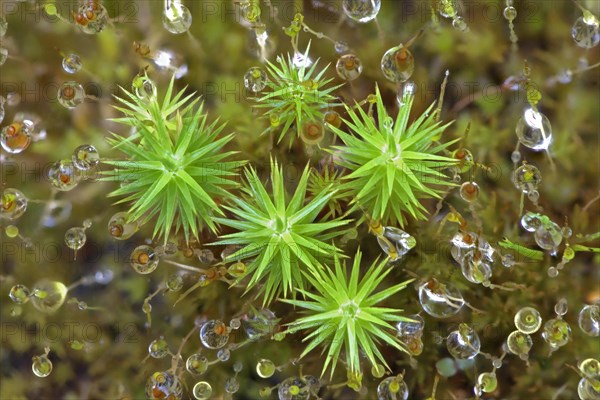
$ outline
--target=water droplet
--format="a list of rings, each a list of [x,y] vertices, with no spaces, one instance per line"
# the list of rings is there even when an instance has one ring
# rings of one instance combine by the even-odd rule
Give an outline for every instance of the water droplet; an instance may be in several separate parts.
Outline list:
[[[224,347],[227,343],[229,339],[229,331],[224,323],[218,320],[210,320],[203,324],[200,330],[200,340],[204,346],[210,349],[218,349]]]
[[[145,75],[137,75],[132,82],[132,89],[137,97],[146,101],[150,101],[157,97],[157,91],[156,84],[150,78]]]
[[[74,227],[67,230],[64,236],[64,241],[67,247],[71,249],[76,251],[80,249],[85,245],[87,239],[84,228],[78,227]]]
[[[335,51],[339,54],[343,54],[348,52],[349,51],[349,47],[347,43],[342,41],[336,41],[334,45],[335,49]]]
[[[512,6],[508,6],[504,8],[503,13],[504,18],[510,21],[515,19],[517,16],[517,10]]]
[[[3,128],[0,134],[0,144],[5,151],[12,154],[18,154],[25,150],[30,145],[32,138],[32,134],[34,127],[30,121],[16,121],[11,124]]]
[[[600,362],[597,360],[593,358],[589,358],[584,360],[580,363],[578,367],[581,372],[585,374],[591,375],[593,376],[599,373],[600,373]]]
[[[324,127],[322,123],[317,121],[306,121],[308,122],[303,122],[300,137],[305,144],[310,145],[315,145],[320,143],[324,140],[325,131]]]
[[[388,49],[381,60],[381,69],[385,77],[389,80],[395,83],[405,82],[412,76],[414,69],[414,58],[411,51],[401,45]]]
[[[250,67],[244,75],[243,79],[245,88],[255,93],[262,91],[266,87],[268,79],[266,72],[262,69],[258,67]]]
[[[262,359],[257,363],[256,368],[257,374],[262,378],[270,378],[274,374],[276,369],[275,364],[270,360],[266,359]]]
[[[197,376],[204,374],[208,370],[209,363],[208,359],[200,353],[196,353],[191,355],[186,361],[186,370],[191,374]]]
[[[468,26],[463,17],[458,16],[456,17],[455,17],[452,23],[452,26],[456,29],[463,32],[468,30]]]
[[[521,219],[521,226],[526,230],[530,232],[535,232],[542,224],[542,222],[540,218],[540,214],[535,213],[531,212],[527,212]]]
[[[461,265],[461,271],[464,277],[469,281],[477,284],[489,282],[489,280],[492,276],[492,271],[491,264],[475,256],[476,254],[480,254],[479,250],[475,250],[467,253]],[[489,287],[489,283],[488,285],[483,285]]]
[[[235,393],[239,390],[240,386],[239,381],[234,377],[230,377],[232,378],[228,378],[225,382],[225,390],[226,392],[231,394]]]
[[[4,36],[6,33],[8,29],[8,24],[4,16],[0,16],[0,37]]]
[[[76,187],[81,179],[81,177],[78,171],[71,162],[65,161],[57,161],[48,169],[48,178],[53,187],[61,191],[69,191]]]
[[[259,21],[261,14],[261,10],[259,4],[251,2],[247,2],[241,6],[241,13],[243,18],[247,21],[251,23],[255,23]]]
[[[5,235],[10,238],[14,238],[18,236],[19,234],[19,230],[17,226],[13,225],[7,225],[4,229]]]
[[[581,378],[578,384],[578,388],[577,392],[580,399],[596,399],[600,398],[600,390],[594,388],[594,382],[589,378]],[[591,376],[597,383],[600,379],[600,374],[595,374]]]
[[[562,237],[567,239],[571,237],[573,232],[571,228],[567,226],[563,226],[561,230]]]
[[[323,122],[336,128],[340,128],[341,124],[342,124],[342,120],[338,112],[334,111],[327,111],[324,115],[324,117]]]
[[[357,56],[353,54],[345,54],[338,59],[336,63],[336,70],[341,79],[348,81],[352,81],[356,79],[361,75],[363,68],[361,60]]]
[[[445,318],[457,314],[464,304],[464,300],[461,293],[456,287],[449,283],[442,283],[434,279],[424,283],[419,287],[419,300],[422,307],[429,315],[438,318]]]
[[[231,353],[229,349],[225,348],[226,349],[220,349],[217,353],[217,358],[222,362],[228,361],[230,357]]]
[[[4,220],[14,221],[20,217],[24,214],[27,208],[28,203],[27,199],[24,194],[20,191],[16,189],[12,188],[7,188],[3,190],[2,195],[0,199],[0,219],[6,219]]]
[[[178,2],[171,2],[170,7],[164,10],[163,16],[162,20],[164,28],[171,33],[176,34],[180,34],[188,31],[192,23],[192,15],[190,11],[187,7],[182,4]]]
[[[95,166],[99,164],[100,157],[96,148],[91,145],[86,144],[78,147],[74,150],[72,157],[72,161],[76,168],[83,170],[88,170]]]
[[[43,280],[37,282],[33,287],[32,303],[37,310],[46,313],[52,313],[58,310],[64,303],[68,290],[64,284],[60,282],[43,279]]]
[[[398,228],[386,226],[383,230],[383,234],[377,236],[378,243],[384,252],[389,256],[391,261],[394,261],[399,259],[409,251],[416,246],[416,239],[406,232]]]
[[[462,199],[468,202],[472,202],[476,200],[478,198],[480,190],[478,184],[475,182],[465,182],[461,185],[460,190],[460,195]]]
[[[73,81],[69,81],[62,84],[58,91],[57,98],[60,104],[67,108],[71,109],[76,107],[84,101],[85,97],[85,93],[84,89],[82,85],[78,83]]]
[[[502,264],[505,268],[510,268],[514,266],[515,264],[515,257],[511,254],[505,254],[501,256],[501,260]]]
[[[240,328],[241,326],[241,322],[239,318],[234,318],[230,320],[230,324],[229,325],[231,329],[236,330]]]
[[[578,316],[578,324],[581,330],[586,334],[593,337],[597,337],[600,336],[600,305],[595,304],[593,305],[585,305],[580,312]]]
[[[183,285],[183,277],[178,273],[174,273],[170,275],[169,276],[166,281],[166,286],[168,290],[172,292],[176,292],[182,289]]]
[[[552,221],[548,221],[536,229],[534,236],[534,238],[539,247],[545,250],[553,251],[559,246],[563,239],[560,227]]]
[[[278,391],[279,400],[302,400],[310,398],[310,386],[308,383],[308,376],[301,377],[292,377],[288,378],[281,382],[279,386]]]
[[[188,74],[188,67],[183,57],[179,54],[164,50],[160,50],[155,53],[153,59],[154,63],[159,70],[164,70],[172,73],[175,79],[180,79]]]
[[[381,0],[343,0],[342,6],[343,10],[347,17],[357,22],[361,23],[365,23],[370,21],[376,18],[381,6]]]
[[[497,378],[495,373],[491,372],[482,373],[478,376],[477,383],[478,387],[485,393],[493,392],[497,387]]]
[[[4,65],[8,57],[8,49],[0,47],[0,66]]]
[[[529,334],[524,333],[518,330],[516,330],[509,334],[507,341],[507,347],[509,352],[518,356],[523,355],[528,355],[529,352],[533,344],[533,342]]]
[[[252,311],[242,319],[242,323],[246,336],[251,340],[257,340],[264,336],[270,335],[274,332],[277,325],[277,319],[274,313],[268,309],[262,309],[257,312]]]
[[[29,300],[31,295],[31,291],[25,285],[17,284],[10,289],[9,296],[14,303],[19,304],[26,304]]]
[[[234,363],[233,368],[234,372],[237,373],[241,372],[243,369],[243,365],[240,361]]]
[[[539,312],[535,308],[531,307],[523,307],[516,313],[514,319],[514,323],[517,329],[522,332],[526,334],[532,334],[538,331],[542,323],[542,319]]]
[[[453,18],[457,16],[456,8],[457,8],[456,4],[456,0],[439,0],[438,5],[438,9],[441,16],[445,18]]]
[[[159,258],[152,247],[145,245],[140,245],[133,250],[130,257],[130,263],[132,267],[137,273],[142,274],[148,274],[154,271],[158,266],[159,262]]]
[[[568,304],[566,299],[565,298],[561,298],[556,304],[554,308],[556,314],[560,316],[564,316],[567,313],[568,309]]]
[[[527,108],[524,113],[523,117],[518,120],[516,127],[516,134],[522,144],[531,149],[537,151],[547,150],[552,141],[552,129],[548,118],[543,114],[536,111],[531,108]]]
[[[538,191],[536,190],[532,190],[528,192],[527,193],[527,197],[531,202],[536,203],[538,202],[540,195]]]
[[[478,335],[472,328],[465,324],[460,324],[458,329],[449,334],[446,340],[446,345],[449,352],[455,359],[472,359],[480,352],[480,340]]]
[[[400,338],[403,338],[411,336],[419,337],[422,336],[425,323],[422,317],[417,314],[416,314],[405,317],[414,321],[400,321],[396,324],[397,334]]]
[[[259,396],[262,398],[271,398],[272,390],[270,387],[261,387],[259,390]]]
[[[598,20],[594,18],[588,18],[587,22],[585,17],[579,17],[575,22],[573,26],[572,25],[571,35],[577,46],[588,49],[596,46],[600,41],[600,34]]]
[[[571,329],[567,322],[561,319],[558,318],[549,320],[545,323],[542,335],[544,339],[551,347],[556,348],[563,346],[569,341],[571,334]]]
[[[34,374],[38,377],[43,378],[49,376],[53,369],[53,364],[46,355],[40,355],[32,357],[32,370]]]
[[[299,52],[296,52],[292,58],[292,62],[295,67],[299,69],[305,68],[309,68],[313,63],[313,61],[306,55]]]
[[[193,396],[198,400],[207,400],[211,397],[212,393],[212,387],[208,382],[204,381],[200,381],[195,384],[193,388]]]
[[[383,365],[379,364],[375,363],[377,364],[372,365],[371,369],[371,373],[373,377],[378,378],[380,378],[384,376],[385,372],[385,368]]]
[[[401,377],[397,376],[393,376],[385,379],[380,382],[377,388],[377,400],[407,400],[409,395],[409,390],[407,385]]]
[[[74,74],[79,71],[82,67],[82,63],[80,57],[76,54],[72,53],[64,57],[62,61],[62,66],[65,71],[70,74]]]
[[[514,164],[518,163],[521,159],[521,153],[517,150],[516,150],[511,153],[511,160]]]
[[[165,371],[166,372],[155,372],[147,379],[145,390],[147,398],[152,399],[169,399],[178,400],[182,398],[183,392],[183,388],[181,382],[178,377],[175,376],[169,372]]]
[[[168,345],[164,338],[160,336],[160,338],[153,340],[150,344],[148,348],[148,352],[151,357],[158,359],[163,358],[168,355],[169,351]]]
[[[246,271],[246,266],[243,262],[239,261],[230,265],[227,269],[227,273],[233,277],[238,278],[236,277],[241,277]]]
[[[139,227],[137,222],[127,222],[128,218],[128,214],[125,212],[119,212],[114,214],[109,221],[108,228],[109,233],[114,239],[121,240],[125,240],[130,238],[137,231]]]
[[[102,31],[108,23],[109,18],[108,13],[104,6],[96,1],[89,1],[79,7],[77,14],[75,16],[75,22],[81,31],[87,34],[96,34]]]
[[[528,193],[537,189],[542,179],[541,174],[538,168],[533,165],[529,164],[523,164],[516,169],[513,173],[513,181],[516,187],[520,190],[527,194]]]

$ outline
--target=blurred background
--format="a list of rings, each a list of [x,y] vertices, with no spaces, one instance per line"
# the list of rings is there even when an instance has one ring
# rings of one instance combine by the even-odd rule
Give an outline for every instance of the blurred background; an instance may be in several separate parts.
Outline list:
[[[345,17],[340,0],[260,1],[264,31],[252,26],[238,1],[183,1],[193,17],[189,31],[176,35],[164,29],[162,1],[101,1],[110,18],[105,28],[96,34],[85,34],[75,25],[77,10],[85,2],[1,1],[0,12],[7,31],[1,38],[0,95],[4,97],[2,129],[10,125],[20,112],[37,120],[34,141],[22,154],[0,153],[1,188],[17,188],[30,200],[26,213],[16,223],[20,235],[1,234],[0,301],[1,322],[0,365],[0,399],[101,399],[144,398],[145,383],[152,373],[170,368],[170,359],[147,359],[149,342],[163,336],[174,353],[197,318],[229,320],[249,314],[252,297],[220,281],[198,290],[173,307],[180,293],[160,293],[152,299],[152,323],[149,328],[141,306],[177,268],[166,263],[148,277],[136,274],[126,261],[135,246],[151,241],[152,226],[145,226],[128,241],[114,241],[106,229],[112,214],[127,209],[105,196],[117,186],[89,176],[70,192],[53,193],[46,176],[52,162],[70,158],[74,149],[83,144],[95,145],[102,158],[118,157],[105,140],[109,133],[128,134],[127,128],[109,120],[121,116],[113,107],[121,86],[130,90],[133,78],[145,69],[163,94],[173,73],[177,73],[176,87],[203,96],[209,117],[227,122],[226,132],[236,132],[231,146],[263,172],[268,171],[269,154],[291,165],[317,164],[326,155],[321,148],[308,153],[300,142],[291,147],[275,145],[269,135],[259,136],[269,123],[253,107],[242,77],[251,66],[264,66],[256,33],[267,35],[264,51],[269,61],[294,50],[283,30],[300,11],[308,26],[347,46],[363,63],[361,76],[334,93],[348,105],[365,99],[379,85],[391,116],[397,112],[397,85],[386,80],[379,65],[384,52],[424,31],[410,47],[415,58],[415,117],[438,98],[445,71],[450,72],[441,119],[455,122],[444,134],[445,141],[462,136],[470,122],[470,131],[461,144],[472,152],[475,161],[486,166],[463,178],[478,181],[481,191],[476,211],[488,241],[494,245],[504,237],[535,248],[532,236],[518,227],[520,194],[510,179],[513,167],[511,155],[517,144],[515,127],[527,102],[525,92],[517,86],[527,59],[531,80],[543,95],[539,108],[552,122],[553,141],[548,154],[521,148],[522,157],[541,170],[540,203],[544,213],[561,226],[566,219],[576,235],[600,232],[600,202],[590,203],[599,193],[600,68],[585,69],[600,62],[600,46],[586,49],[576,45],[570,31],[583,12],[574,2],[563,0],[515,0],[517,48],[511,49],[509,23],[503,16],[505,0],[463,0],[455,3],[469,30],[454,29],[451,21],[431,12],[437,1],[383,0],[376,20],[363,25]],[[554,279],[546,274],[552,259],[495,269],[495,283],[512,282],[525,285],[527,290],[505,291],[468,283],[448,253],[453,226],[437,234],[441,215],[405,227],[420,243],[390,276],[391,283],[407,279],[406,269],[426,278],[433,276],[450,281],[460,288],[466,300],[487,313],[478,316],[465,311],[443,322],[425,315],[424,352],[414,359],[387,348],[382,349],[394,373],[404,372],[411,399],[430,397],[440,360],[448,358],[447,349],[434,338],[447,335],[460,322],[469,322],[479,333],[484,351],[499,356],[507,335],[514,330],[512,316],[526,304],[537,308],[545,320],[554,317],[554,303],[563,296],[570,306],[564,319],[572,325],[572,341],[548,358],[548,347],[537,333],[528,366],[516,356],[507,356],[498,372],[498,388],[485,398],[576,399],[579,376],[565,365],[600,355],[600,342],[577,329],[577,314],[583,305],[600,299],[598,254],[581,253]],[[211,382],[214,399],[225,396],[225,381],[236,375],[240,387],[234,398],[257,399],[261,388],[299,374],[300,363],[291,363],[303,350],[300,336],[287,336],[284,341],[262,340],[232,352],[230,360],[212,365],[201,379],[184,375],[184,398],[191,397],[191,389],[199,379]],[[62,307],[56,313],[42,313],[30,304],[18,306],[7,297],[12,286],[19,283],[31,288],[42,278],[61,282],[68,286],[87,278],[84,284],[70,290]],[[437,399],[474,398],[472,388],[479,372],[491,370],[490,361],[479,356],[474,362],[447,367],[437,387]],[[310,54],[336,83],[345,83],[334,71],[339,55],[333,42],[301,31],[298,45],[303,51],[311,40]],[[203,246],[216,238],[205,234],[191,258],[181,243],[172,260],[198,266],[212,257],[218,261],[222,248]],[[333,399],[374,398],[379,379],[366,368],[361,394],[348,389],[321,389],[321,397]],[[67,80],[81,83],[88,98],[74,109],[66,109],[57,99],[58,88]],[[375,238],[360,226],[358,237],[345,245],[348,254],[360,247],[369,263],[381,253]],[[86,230],[87,244],[76,255],[64,243],[64,232],[90,218],[94,224]],[[413,286],[393,299],[392,306],[411,314],[421,311]],[[47,346],[54,371],[46,378],[36,378],[31,369],[32,357],[43,354]],[[283,367],[268,380],[257,377],[256,361],[266,358]],[[317,351],[302,361],[302,373],[319,376],[323,360]],[[82,69],[71,75],[62,66],[65,54],[79,55]],[[445,199],[466,216],[471,211],[454,190]],[[294,314],[290,307],[276,303],[270,309],[287,324]],[[184,360],[201,347],[196,334],[183,347]],[[600,2],[581,0],[580,4],[599,16]],[[184,275],[184,291],[196,282],[197,275]],[[328,384],[345,382],[343,367]],[[437,202],[424,204],[433,214]],[[234,363],[241,363],[243,370],[234,373]],[[245,340],[239,330],[233,340]],[[204,350],[210,361],[217,356]]]

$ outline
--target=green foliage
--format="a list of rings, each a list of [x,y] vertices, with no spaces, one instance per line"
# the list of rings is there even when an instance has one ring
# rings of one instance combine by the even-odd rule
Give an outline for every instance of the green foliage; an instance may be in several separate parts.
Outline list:
[[[420,198],[439,198],[440,189],[435,186],[448,187],[454,184],[440,170],[452,166],[456,160],[438,154],[456,141],[440,144],[434,144],[435,137],[439,137],[447,126],[436,122],[432,104],[416,121],[409,125],[408,121],[413,99],[412,95],[404,94],[395,123],[386,110],[379,89],[376,87],[376,105],[377,119],[372,118],[359,107],[354,108],[346,107],[350,118],[345,122],[354,135],[345,132],[332,126],[333,130],[346,145],[333,147],[341,153],[339,164],[352,172],[343,178],[347,181],[341,186],[341,190],[349,189],[354,195],[354,202],[366,209],[374,219],[379,220],[384,224],[405,223],[404,212],[416,219],[425,219],[426,208],[420,203]]]
[[[223,202],[233,197],[228,190],[237,186],[238,169],[242,162],[226,161],[236,152],[224,150],[225,145],[232,139],[232,135],[220,136],[225,124],[219,125],[217,121],[207,123],[207,114],[203,112],[203,103],[194,111],[199,99],[194,100],[184,106],[194,95],[183,96],[184,90],[173,96],[174,79],[172,79],[161,105],[157,99],[156,91],[150,80],[134,81],[135,94],[123,89],[125,95],[116,99],[127,107],[115,107],[126,115],[116,121],[135,128],[135,133],[127,138],[113,133],[108,140],[111,145],[125,155],[126,160],[109,160],[104,163],[114,166],[113,170],[105,171],[103,180],[118,181],[122,186],[110,193],[111,197],[124,197],[116,203],[131,203],[129,214],[131,220],[139,220],[143,223],[157,215],[153,236],[163,236],[165,243],[172,228],[178,231],[182,228],[187,241],[191,234],[197,238],[200,227],[207,226],[212,232],[217,231],[213,216],[222,214],[217,201]]]
[[[308,185],[308,191],[314,196],[321,192],[330,188],[339,188],[341,185],[341,174],[336,170],[325,165],[321,173],[315,170],[311,173]],[[332,194],[327,204],[327,213],[323,219],[327,219],[342,215],[345,205],[351,200],[352,196],[348,189],[338,190]]]
[[[239,250],[225,258],[224,262],[253,258],[244,277],[250,275],[251,279],[247,285],[247,291],[264,279],[260,290],[264,295],[262,304],[268,304],[283,291],[284,298],[290,293],[295,294],[295,286],[302,289],[307,286],[302,270],[306,269],[314,273],[323,267],[322,260],[330,257],[338,249],[328,241],[344,233],[339,228],[350,221],[339,218],[328,221],[318,221],[318,216],[335,192],[330,186],[311,199],[307,199],[307,184],[310,172],[308,165],[304,170],[299,180],[293,196],[286,195],[283,172],[276,162],[271,160],[271,195],[252,167],[246,170],[247,185],[243,188],[246,195],[242,198],[233,198],[234,207],[225,206],[237,219],[215,218],[215,222],[237,229],[238,232],[221,236],[215,244],[243,246]]]
[[[302,342],[308,342],[301,356],[301,358],[321,344],[328,348],[326,359],[323,367],[322,374],[331,366],[331,377],[337,365],[340,354],[344,349],[347,367],[350,374],[357,376],[361,375],[360,358],[361,351],[365,353],[370,363],[374,365],[379,361],[387,367],[386,361],[376,345],[382,341],[402,351],[407,351],[398,338],[391,332],[395,328],[389,323],[409,320],[396,314],[403,310],[381,307],[377,305],[404,288],[411,282],[411,280],[400,283],[378,292],[374,291],[393,269],[387,266],[387,259],[372,264],[359,282],[359,274],[362,255],[359,249],[354,258],[349,279],[346,266],[342,265],[338,256],[334,258],[335,271],[329,269],[319,270],[311,276],[306,274],[309,281],[317,291],[298,290],[309,300],[281,300],[305,309],[306,316],[298,319],[288,325],[288,332],[292,333],[301,330],[310,330]]]
[[[297,68],[288,54],[286,59],[282,56],[277,56],[277,65],[267,60],[269,79],[267,83],[268,93],[260,98],[256,98],[257,103],[256,107],[268,109],[267,113],[271,122],[271,127],[264,132],[281,126],[277,143],[281,141],[294,123],[296,127],[297,137],[304,121],[322,121],[324,115],[323,110],[334,105],[336,99],[331,93],[340,87],[341,85],[327,87],[333,78],[324,79],[324,75],[328,66],[316,73],[318,59],[307,69],[305,65]],[[309,45],[303,57],[308,59]]]

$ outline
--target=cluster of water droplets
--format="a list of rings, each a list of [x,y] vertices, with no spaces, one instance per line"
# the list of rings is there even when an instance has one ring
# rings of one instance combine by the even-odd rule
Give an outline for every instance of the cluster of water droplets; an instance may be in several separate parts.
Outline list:
[[[534,233],[534,239],[538,246],[554,255],[556,255],[559,246],[562,242],[564,238],[570,237],[570,228],[562,228],[548,217],[540,213],[526,212],[521,219],[521,225],[526,231]]]
[[[411,356],[417,356],[421,354],[423,350],[423,343],[422,338],[424,330],[425,322],[421,316],[417,314],[413,315],[406,316],[406,320],[400,321],[396,324],[397,334],[398,338],[404,343]]]
[[[472,232],[458,232],[451,240],[452,247],[451,254],[455,261],[460,265],[463,276],[471,282],[479,284],[488,284],[492,276],[493,258],[495,250],[482,236]]]

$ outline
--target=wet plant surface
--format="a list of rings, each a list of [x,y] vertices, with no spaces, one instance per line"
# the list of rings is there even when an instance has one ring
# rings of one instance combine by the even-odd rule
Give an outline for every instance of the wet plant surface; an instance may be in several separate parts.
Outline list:
[[[5,399],[407,399],[600,399],[600,203],[599,4],[592,0],[564,1],[369,0],[69,1],[5,1],[0,4],[0,329],[0,398]]]

